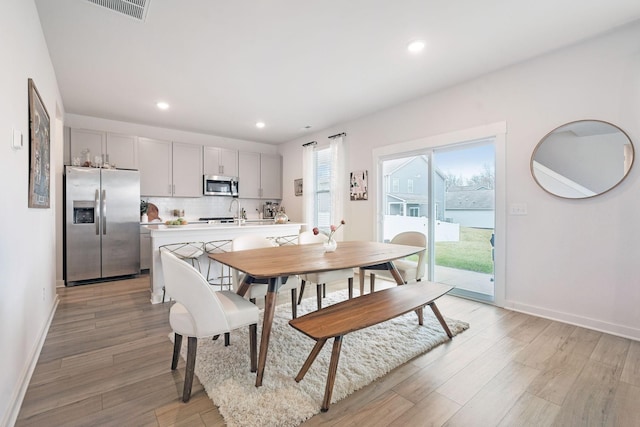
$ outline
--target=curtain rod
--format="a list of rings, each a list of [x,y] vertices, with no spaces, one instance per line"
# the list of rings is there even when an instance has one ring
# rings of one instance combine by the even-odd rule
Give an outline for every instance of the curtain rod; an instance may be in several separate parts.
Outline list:
[[[346,136],[346,132],[342,132],[328,137],[330,139],[341,136]]]
[[[309,142],[301,145],[304,147],[312,145],[316,145],[317,143],[317,141],[313,141]]]

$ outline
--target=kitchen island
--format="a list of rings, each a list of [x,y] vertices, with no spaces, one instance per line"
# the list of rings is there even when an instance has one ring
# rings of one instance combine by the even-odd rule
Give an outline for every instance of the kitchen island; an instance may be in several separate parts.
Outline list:
[[[228,224],[211,224],[203,223],[189,224],[177,227],[170,227],[163,224],[151,225],[146,226],[150,232],[152,260],[150,270],[151,302],[155,304],[163,302],[163,291],[164,283],[159,248],[164,245],[176,243],[195,242],[207,242],[221,240],[231,240],[241,235],[254,234],[269,238],[298,235],[303,224],[289,222],[285,224],[276,224],[271,221],[248,222],[241,224],[236,223]],[[206,275],[209,260],[205,252],[200,262],[202,273]],[[168,302],[170,295],[164,295],[164,300]]]

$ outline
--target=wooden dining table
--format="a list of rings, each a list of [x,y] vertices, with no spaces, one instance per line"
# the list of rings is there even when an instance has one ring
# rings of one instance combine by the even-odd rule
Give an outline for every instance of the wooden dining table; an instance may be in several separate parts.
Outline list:
[[[393,263],[394,260],[412,255],[424,250],[424,247],[365,241],[345,241],[339,243],[335,252],[325,252],[323,244],[290,245],[268,248],[255,249],[232,252],[208,254],[210,258],[244,273],[244,278],[237,291],[243,297],[253,282],[268,283],[261,336],[256,382],[256,387],[261,386],[265,368],[270,335],[275,311],[277,290],[291,276],[352,268],[361,268],[374,267],[378,270],[387,268],[399,286],[405,283]]]

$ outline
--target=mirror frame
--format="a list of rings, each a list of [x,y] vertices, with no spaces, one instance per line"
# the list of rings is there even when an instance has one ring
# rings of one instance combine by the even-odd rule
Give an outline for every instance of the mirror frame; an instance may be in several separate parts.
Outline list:
[[[534,180],[539,187],[547,193],[559,198],[570,200],[582,200],[596,197],[606,193],[612,190],[622,183],[628,176],[635,162],[635,147],[629,135],[622,129],[618,126],[606,121],[594,119],[582,119],[568,122],[558,126],[546,134],[537,144],[531,156],[530,163],[530,171]],[[616,183],[606,190],[600,192],[593,195],[582,197],[573,197],[563,196],[552,192],[546,188],[539,182],[534,170],[534,162],[535,156],[542,144],[546,141],[548,137],[562,127],[581,122],[596,122],[608,125],[616,129],[624,135],[627,139],[631,148],[631,153],[632,157],[631,162],[627,170],[621,178]]]

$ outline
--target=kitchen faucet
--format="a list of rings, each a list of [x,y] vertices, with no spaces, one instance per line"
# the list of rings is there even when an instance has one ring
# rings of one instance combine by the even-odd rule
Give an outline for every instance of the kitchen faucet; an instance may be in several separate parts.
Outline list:
[[[236,202],[236,205],[237,209],[235,219],[237,219],[239,223],[240,221],[240,206],[239,202],[237,198],[233,198],[230,204],[229,211],[230,212],[231,212],[234,202]]]

